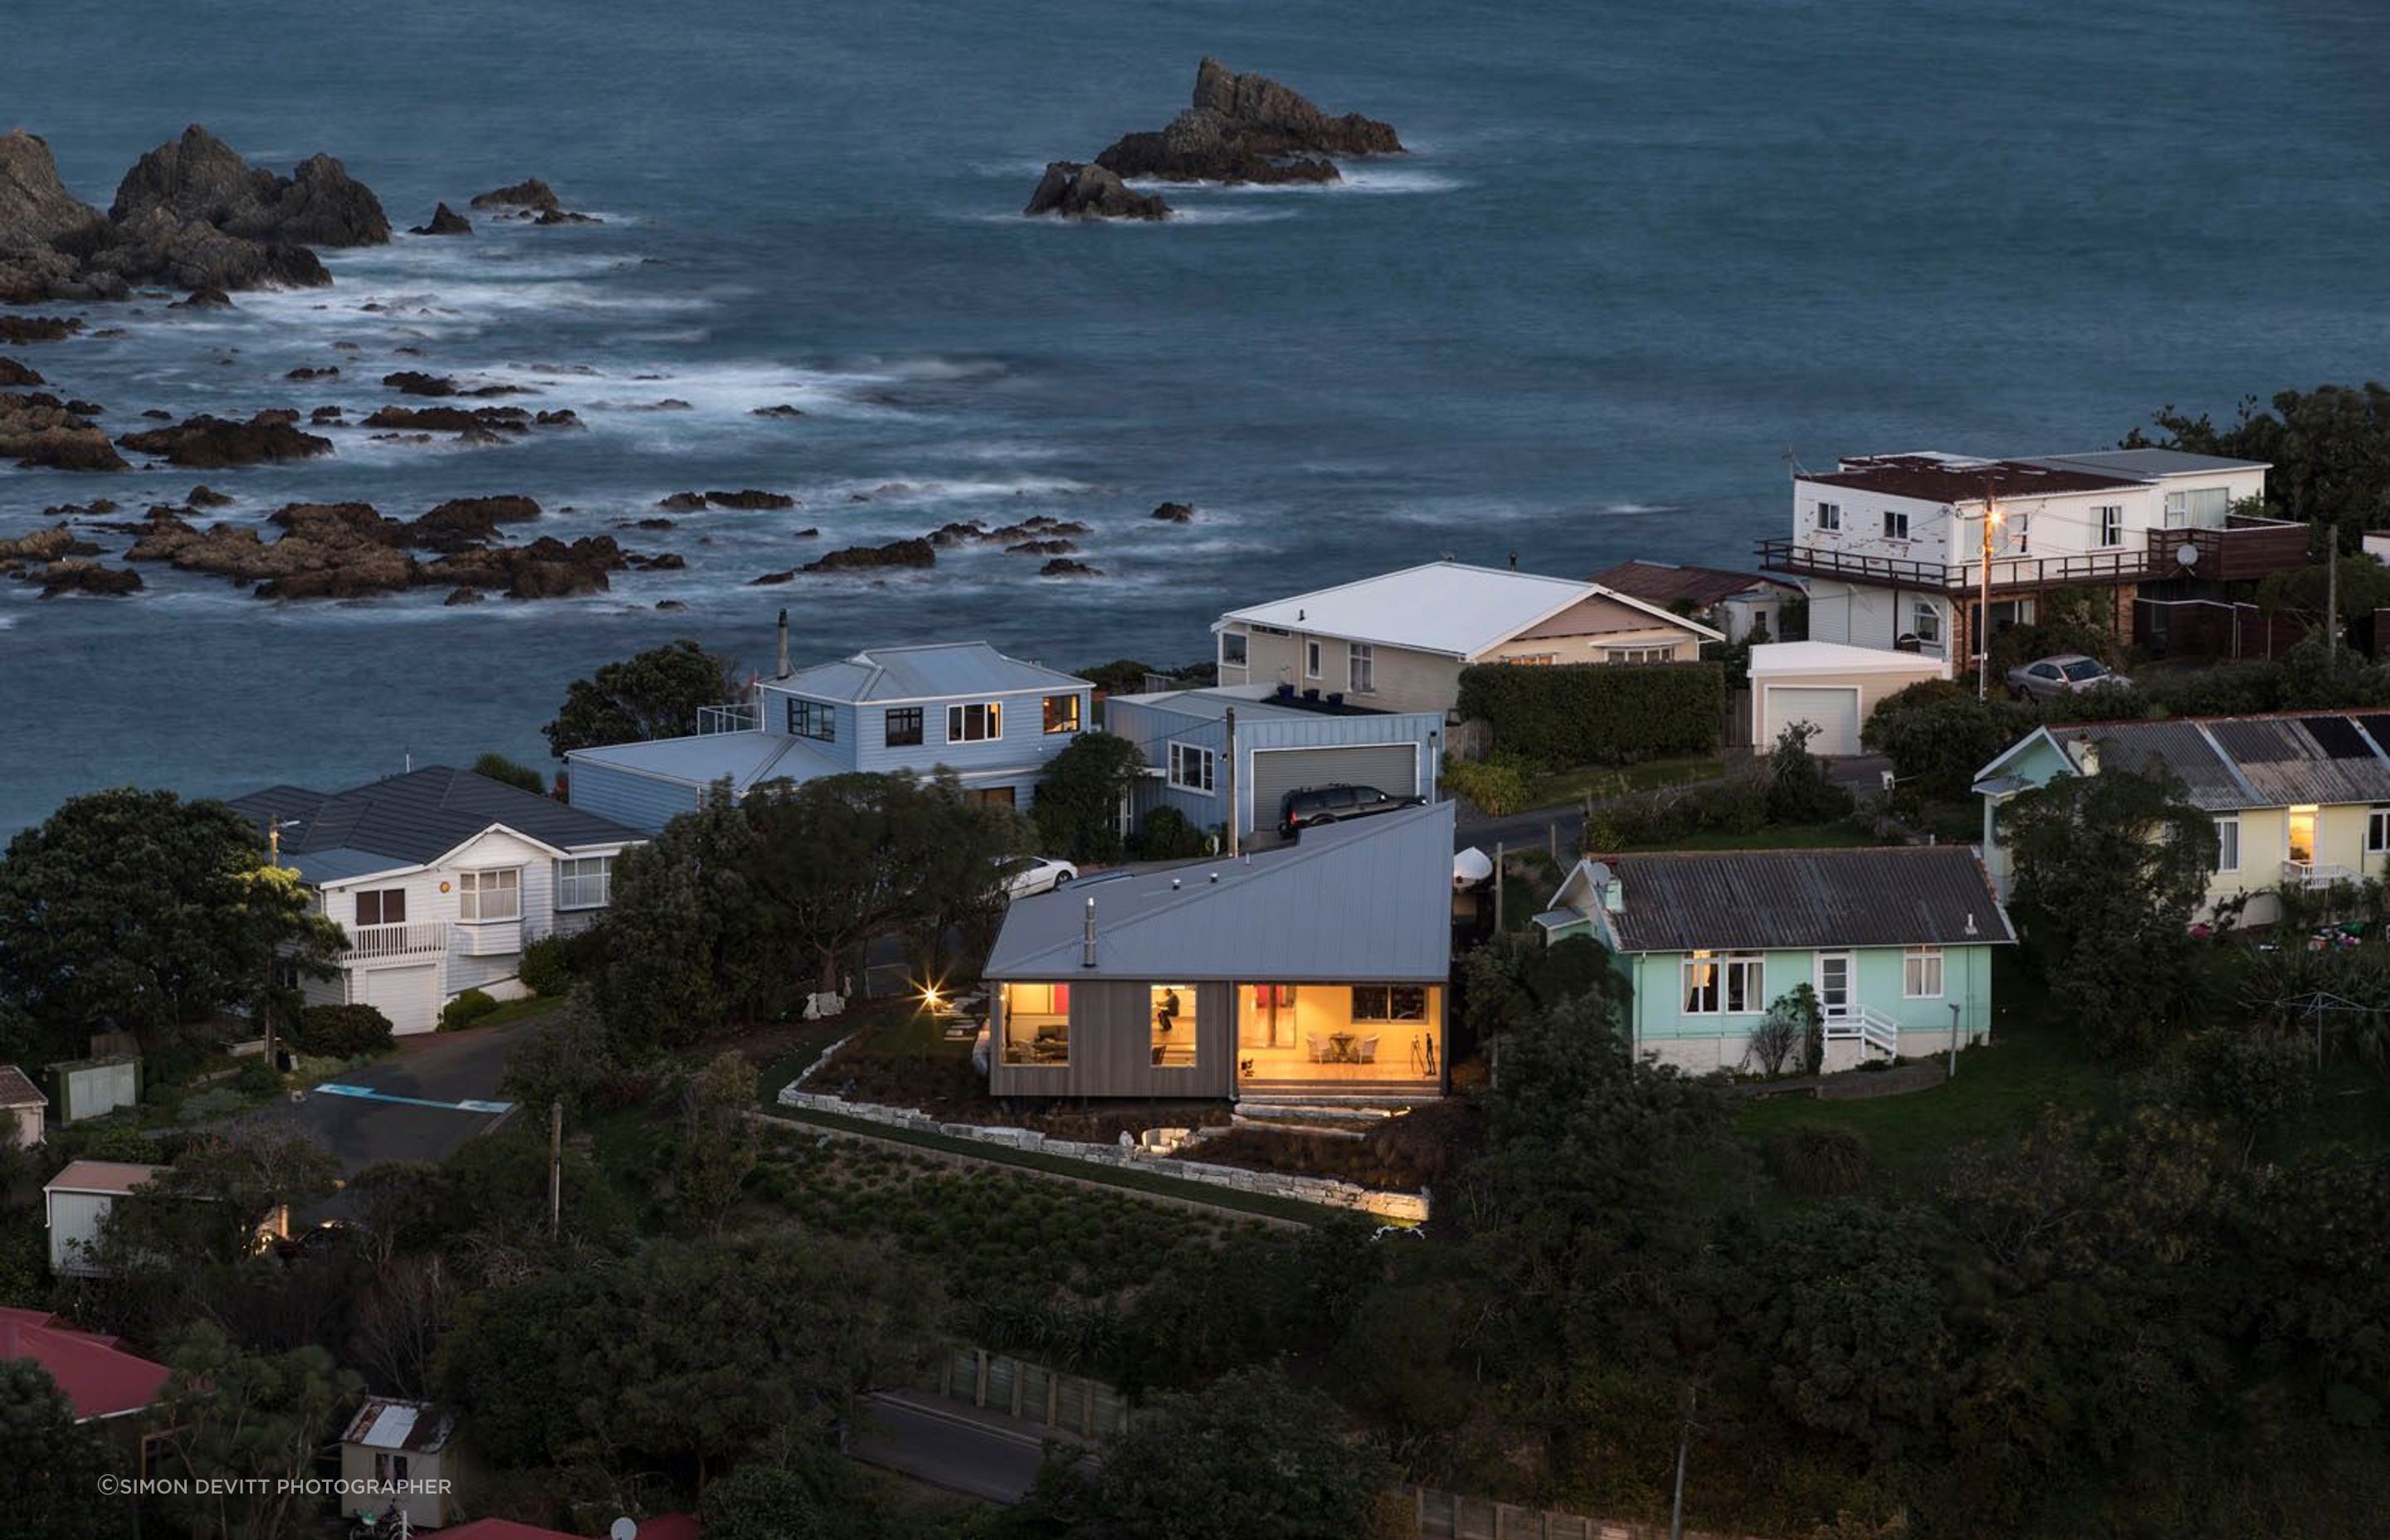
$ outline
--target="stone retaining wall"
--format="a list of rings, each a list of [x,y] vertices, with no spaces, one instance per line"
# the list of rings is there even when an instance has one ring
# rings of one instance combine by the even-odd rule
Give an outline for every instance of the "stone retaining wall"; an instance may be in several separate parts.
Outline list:
[[[1421,1224],[1430,1216],[1430,1195],[1380,1191],[1332,1179],[1265,1172],[1176,1159],[1132,1142],[1110,1145],[1058,1139],[1032,1130],[940,1121],[920,1110],[850,1101],[803,1088],[811,1070],[780,1092],[777,1100],[783,1106],[838,1115],[901,1129],[983,1143],[1115,1169],[1134,1169],[1190,1182],[1372,1214],[1396,1224]],[[828,1052],[816,1064],[828,1061]]]

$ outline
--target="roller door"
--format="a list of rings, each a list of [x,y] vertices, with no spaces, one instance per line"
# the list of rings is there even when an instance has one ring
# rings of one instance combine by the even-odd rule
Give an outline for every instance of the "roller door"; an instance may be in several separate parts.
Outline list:
[[[1820,730],[1807,743],[1810,752],[1820,755],[1855,755],[1860,752],[1859,691],[1855,686],[1808,687],[1769,685],[1763,687],[1762,718],[1755,750],[1763,755],[1772,749],[1787,726],[1795,722],[1808,722]]]

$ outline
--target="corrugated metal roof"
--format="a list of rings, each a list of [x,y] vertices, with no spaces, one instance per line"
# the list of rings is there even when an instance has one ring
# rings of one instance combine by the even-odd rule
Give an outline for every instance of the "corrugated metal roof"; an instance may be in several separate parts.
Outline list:
[[[45,1184],[43,1190],[125,1195],[170,1169],[165,1165],[84,1160],[78,1160],[71,1162]]]
[[[2202,730],[2199,719],[2175,719],[2135,723],[2109,723],[2049,729],[2053,738],[2078,766],[2081,762],[2080,740],[2087,737],[2099,746],[2101,768],[2121,768],[2145,773],[2153,767],[2162,768],[2183,783],[2190,802],[2210,813],[2266,805]]]
[[[1086,680],[1006,655],[983,641],[868,648],[845,660],[812,666],[770,682],[771,687],[818,699],[856,703],[1091,687]]]
[[[496,824],[559,849],[637,842],[646,835],[552,799],[473,774],[444,767],[430,767],[329,795],[283,785],[232,800],[230,804],[265,830],[270,822],[281,825],[281,849],[292,858],[316,852],[366,853],[385,856],[398,866],[430,862]],[[345,854],[333,863],[350,876],[361,875]]]
[[[1627,952],[2005,943],[2015,938],[1981,865],[1966,846],[1941,846],[1833,850],[1670,853],[1623,855],[1611,862],[1622,885],[1623,911],[1612,917]]]
[[[2232,761],[2263,806],[2390,802],[2390,764],[2374,752],[2370,742],[2362,740],[2363,758],[2335,757],[2298,718],[2271,717],[2217,720],[2207,729]],[[2347,718],[2326,718],[2345,726]]]
[[[1676,626],[1713,638],[1717,633],[1642,600],[1587,583],[1515,571],[1439,561],[1226,612],[1222,620],[1418,649],[1468,660],[1583,600],[1605,596]]]
[[[1275,981],[1442,980],[1449,973],[1454,805],[1448,802],[1340,824],[1306,833],[1299,844],[1236,859],[1218,859],[1091,879],[1011,905],[983,976],[992,980],[1052,978]],[[1098,920],[1097,967],[1082,967],[1085,916],[1091,902]]]
[[[368,1398],[353,1418],[341,1442],[369,1448],[434,1453],[444,1447],[455,1426],[454,1416],[430,1404],[379,1397]]]
[[[2213,456],[2164,448],[2141,448],[2095,451],[2065,455],[2033,456],[2035,462],[2062,468],[2142,478],[2155,478],[2268,468],[2266,463]]]
[[[573,751],[568,761],[611,766],[702,787],[726,778],[742,794],[760,781],[780,779],[802,781],[843,772],[849,767],[803,739],[777,732],[751,730],[630,743]]]

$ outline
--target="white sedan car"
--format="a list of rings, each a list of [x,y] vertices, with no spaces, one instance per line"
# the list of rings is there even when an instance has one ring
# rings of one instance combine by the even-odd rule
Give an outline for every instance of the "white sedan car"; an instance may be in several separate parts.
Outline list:
[[[1049,892],[1072,882],[1077,875],[1077,868],[1070,862],[1049,857],[1030,857],[1016,866],[1008,865],[1004,886],[1009,902]]]

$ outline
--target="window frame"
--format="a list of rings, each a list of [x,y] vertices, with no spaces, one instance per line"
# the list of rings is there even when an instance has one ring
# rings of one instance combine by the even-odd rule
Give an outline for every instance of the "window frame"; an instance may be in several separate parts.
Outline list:
[[[1304,641],[1304,678],[1317,680],[1321,678],[1324,665],[1324,651],[1322,644],[1318,638],[1307,637]]]
[[[1241,631],[1227,630],[1220,633],[1220,665],[1226,667],[1249,667],[1249,635]]]
[[[2241,869],[2242,821],[2239,813],[2214,815],[2212,820],[2218,837],[2218,862],[2217,869],[2218,874],[2237,874]]]
[[[1148,985],[1149,1049],[1151,1056],[1150,1068],[1183,1070],[1197,1068],[1201,1060],[1200,1045],[1201,1016],[1199,987],[1191,982],[1162,982]],[[1161,1026],[1164,994],[1175,995],[1177,1003],[1170,1018],[1173,1025],[1166,1033]],[[1164,1059],[1165,1053],[1184,1047],[1185,1058]]]
[[[2121,546],[2124,542],[2125,506],[2112,504],[2108,505],[2095,505],[2093,508],[2097,546],[2101,548],[2114,548]]]
[[[556,908],[561,913],[610,907],[612,854],[569,856],[558,860]],[[593,900],[586,897],[586,886],[592,879],[589,873],[574,869],[593,866],[598,867],[595,878],[600,896]],[[568,901],[567,893],[575,893],[575,897]]]
[[[1920,944],[1905,948],[1903,958],[1903,999],[1945,999],[1947,991],[1947,955],[1940,944]],[[1932,988],[1923,987],[1929,971]]]
[[[2369,808],[2368,812],[2365,853],[2377,854],[2390,852],[2390,806],[2377,805]]]
[[[1839,502],[1818,501],[1812,506],[1816,529],[1821,533],[1841,533],[1843,529],[1842,506]]]
[[[1921,642],[1939,644],[1944,640],[1942,613],[1936,601],[1926,598],[1919,598],[1913,603],[1911,633]]]
[[[1676,643],[1608,648],[1604,648],[1604,663],[1634,665],[1675,662]]]
[[[465,869],[457,874],[458,922],[469,924],[495,924],[519,921],[522,917],[521,867]],[[483,914],[484,899],[492,893],[512,894],[511,913]]]
[[[1074,691],[1044,696],[1041,700],[1042,731],[1044,736],[1076,734],[1083,730],[1084,712],[1080,695]],[[1067,722],[1057,725],[1057,703],[1068,706]]]
[[[1216,751],[1205,745],[1171,740],[1166,749],[1165,783],[1171,789],[1208,797],[1216,794]],[[1200,767],[1200,784],[1194,779],[1182,779],[1182,754],[1190,763]]]
[[[1352,694],[1374,694],[1374,650],[1370,643],[1348,642],[1347,665],[1347,691]]]
[[[1911,522],[1909,511],[1887,507],[1882,510],[1883,539],[1908,542],[1911,537]]]
[[[836,707],[830,703],[791,695],[787,698],[786,721],[789,735],[815,741],[837,742]]]
[[[355,928],[360,929],[378,926],[406,923],[406,888],[400,887],[353,891]],[[371,919],[365,918],[366,908],[368,899],[373,902],[376,918]],[[388,913],[393,896],[396,900],[397,915],[393,918]]]
[[[946,742],[950,744],[997,741],[1003,738],[1001,700],[949,703],[946,709]],[[972,713],[979,713],[979,721],[983,731],[974,734],[969,730],[973,720]]]
[[[1032,981],[1001,984],[1004,1020],[1004,1038],[995,1046],[999,1063],[1009,1068],[1068,1069],[1071,1063],[1071,984],[1064,982]],[[1015,992],[1034,989],[1047,990],[1046,1009],[1023,1012],[1016,1006]],[[1026,1042],[1013,1036],[1015,1024],[1022,1014],[1044,1019]],[[1029,1051],[1038,1043],[1059,1046],[1060,1057],[1039,1059]]]
[[[1680,960],[1680,1013],[1687,1016],[1749,1016],[1766,1013],[1766,955],[1763,951],[1741,950],[1727,952],[1700,949],[1687,952]]]
[[[887,708],[882,713],[883,748],[917,748],[923,746],[925,731],[925,711],[919,706]],[[900,728],[899,718],[909,718],[909,729]]]
[[[1349,985],[1348,1023],[1354,1025],[1385,1026],[1423,1025],[1430,1021],[1433,1002],[1432,984],[1390,982]],[[1407,1011],[1415,995],[1416,1015]]]

